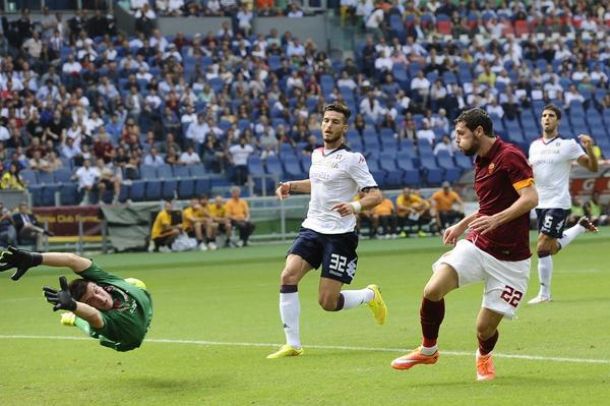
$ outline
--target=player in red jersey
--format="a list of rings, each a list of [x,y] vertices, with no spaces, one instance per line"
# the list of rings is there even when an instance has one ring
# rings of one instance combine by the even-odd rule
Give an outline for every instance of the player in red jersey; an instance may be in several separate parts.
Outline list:
[[[484,281],[485,286],[482,304],[477,320],[477,335],[479,346],[476,353],[477,369],[477,380],[492,380],[495,374],[491,353],[498,339],[498,325],[504,317],[511,318],[525,293],[529,277],[530,262],[529,237],[529,212],[537,206],[538,196],[534,186],[532,170],[524,154],[514,146],[494,136],[492,119],[482,109],[472,109],[462,113],[455,121],[458,145],[463,152],[470,156],[476,155],[474,187],[479,201],[479,209],[445,231],[443,235],[443,244],[456,244],[453,249],[439,258],[433,265],[433,274],[425,287],[420,312],[423,340],[422,346],[410,353],[392,361],[392,368],[404,370],[419,364],[435,364],[439,356],[437,345],[438,332],[444,316],[444,296],[456,288],[475,282]],[[457,240],[469,228],[465,239]]]

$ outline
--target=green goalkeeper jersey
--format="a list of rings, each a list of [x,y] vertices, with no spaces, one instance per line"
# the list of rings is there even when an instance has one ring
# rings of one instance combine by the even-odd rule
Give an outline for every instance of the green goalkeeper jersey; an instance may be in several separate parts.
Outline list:
[[[111,310],[100,310],[105,325],[98,329],[91,326],[89,335],[100,340],[100,344],[118,351],[129,351],[140,346],[149,328],[152,318],[152,301],[148,292],[131,284],[120,278],[104,271],[94,263],[79,275],[83,278],[94,282],[106,290],[112,296],[114,304]]]

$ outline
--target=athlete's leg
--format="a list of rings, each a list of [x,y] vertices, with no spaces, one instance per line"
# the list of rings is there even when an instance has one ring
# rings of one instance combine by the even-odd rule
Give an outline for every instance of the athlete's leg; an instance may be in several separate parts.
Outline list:
[[[299,329],[300,307],[298,292],[298,283],[312,267],[308,262],[298,255],[291,254],[287,256],[285,266],[281,275],[280,300],[279,306],[281,319],[282,321],[287,344],[297,349],[301,347]]]
[[[538,237],[537,247],[538,265],[538,271],[540,287],[538,295],[534,299],[530,300],[531,304],[539,303],[550,300],[551,295],[551,284],[553,268],[553,264],[552,255],[556,254],[559,250],[559,246],[556,239],[541,232]]]
[[[495,378],[495,368],[493,362],[491,353],[495,346],[499,337],[499,333],[497,328],[504,316],[501,314],[486,308],[481,308],[477,320],[477,337],[479,345],[476,355],[477,380],[491,380]]]
[[[429,352],[435,352],[439,329],[444,317],[445,308],[444,305],[444,297],[451,291],[458,287],[458,276],[453,267],[445,263],[440,263],[426,285],[424,289],[423,297],[420,309],[420,319],[422,330],[423,339],[422,346],[430,349]]]

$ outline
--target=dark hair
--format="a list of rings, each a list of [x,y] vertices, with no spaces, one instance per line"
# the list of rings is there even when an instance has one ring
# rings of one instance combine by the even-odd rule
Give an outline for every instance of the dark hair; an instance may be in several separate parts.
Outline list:
[[[493,122],[491,118],[487,113],[487,112],[479,108],[472,108],[474,109],[467,110],[461,113],[454,121],[455,125],[460,122],[464,122],[466,126],[470,131],[474,131],[477,127],[481,126],[483,130],[485,135],[489,137],[494,137]]]
[[[75,279],[69,283],[69,290],[74,300],[79,301],[84,295],[90,282],[90,281],[83,279]]]
[[[351,110],[344,104],[339,102],[335,102],[326,105],[323,110],[324,113],[328,111],[334,111],[343,114],[344,118],[344,121],[347,122],[351,115]]]
[[[549,110],[553,111],[556,115],[558,120],[560,120],[562,116],[562,112],[560,108],[553,104],[549,104],[545,105],[542,111]]]

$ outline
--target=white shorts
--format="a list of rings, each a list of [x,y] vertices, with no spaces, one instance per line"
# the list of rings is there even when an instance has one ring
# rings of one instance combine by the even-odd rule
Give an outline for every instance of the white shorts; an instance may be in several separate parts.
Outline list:
[[[501,261],[477,247],[468,240],[462,239],[456,245],[454,249],[446,253],[435,262],[432,267],[435,272],[440,264],[448,264],[457,272],[459,288],[475,282],[481,281],[485,282],[482,306],[483,307],[502,314],[508,318],[513,318],[518,306],[525,295],[528,285],[530,270],[530,259],[518,261]]]

